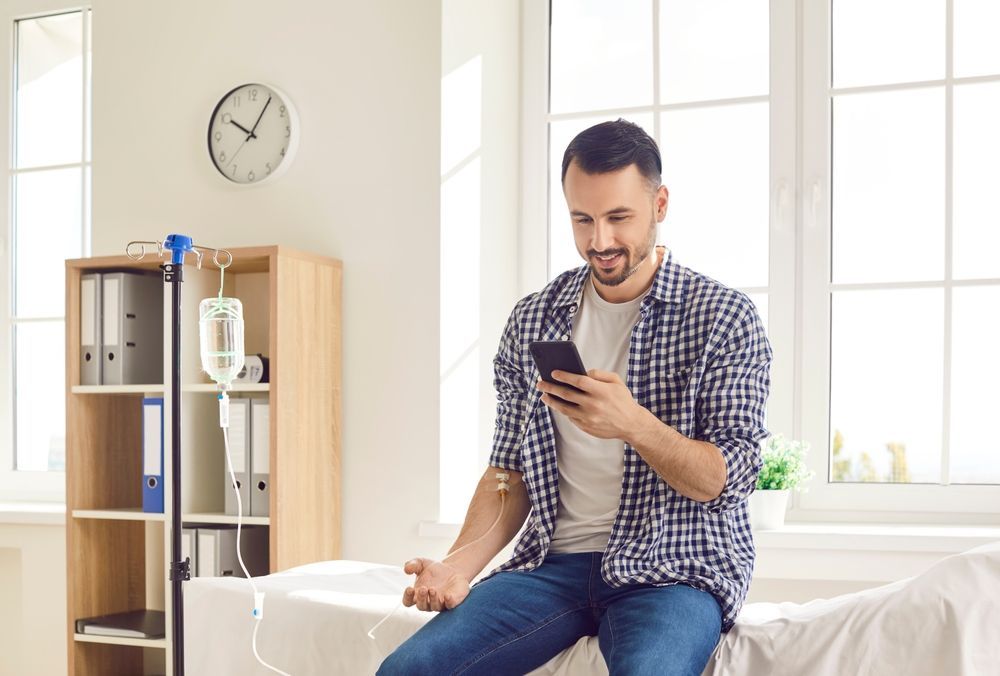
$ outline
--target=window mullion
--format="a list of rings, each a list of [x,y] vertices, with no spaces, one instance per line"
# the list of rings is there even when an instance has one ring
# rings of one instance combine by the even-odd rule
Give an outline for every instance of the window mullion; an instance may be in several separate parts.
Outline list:
[[[945,258],[944,265],[945,284],[944,293],[944,310],[942,416],[941,462],[940,476],[942,485],[950,485],[951,395],[952,313],[953,287],[951,283],[953,276],[952,264],[953,226],[953,101],[953,0],[946,0],[946,22],[945,125],[945,240],[943,249]]]
[[[771,432],[792,436],[795,432],[795,360],[796,251],[795,198],[797,143],[796,132],[797,107],[796,96],[796,0],[770,0],[769,75],[769,222],[768,336],[772,347],[771,388],[768,404],[767,425]]]
[[[830,104],[830,0],[800,3],[801,18],[799,22],[801,75],[799,79],[800,143],[797,210],[800,238],[798,253],[800,298],[797,308],[796,392],[798,403],[797,436],[810,444],[812,451],[807,457],[807,462],[816,475],[808,494],[796,494],[795,507],[809,508],[828,488],[829,471],[830,313],[831,301],[830,278]]]

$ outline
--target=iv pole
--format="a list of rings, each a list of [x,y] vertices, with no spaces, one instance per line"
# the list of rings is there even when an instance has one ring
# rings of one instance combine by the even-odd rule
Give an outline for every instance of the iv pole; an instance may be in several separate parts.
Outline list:
[[[172,444],[171,485],[171,561],[169,573],[172,589],[173,672],[175,676],[184,676],[184,646],[182,582],[190,580],[190,558],[181,560],[181,535],[182,529],[181,496],[181,363],[180,349],[181,307],[181,284],[183,280],[184,257],[188,253],[194,253],[197,259],[197,266],[200,270],[204,250],[213,251],[213,261],[222,270],[232,262],[232,255],[227,251],[194,246],[192,237],[171,233],[162,243],[134,241],[127,244],[126,254],[134,260],[141,260],[145,254],[145,245],[154,245],[160,258],[164,249],[171,251],[171,261],[158,266],[163,270],[164,283],[171,284],[172,296],[172,327],[171,344],[172,366],[171,393]],[[220,252],[229,258],[224,266],[219,260]]]

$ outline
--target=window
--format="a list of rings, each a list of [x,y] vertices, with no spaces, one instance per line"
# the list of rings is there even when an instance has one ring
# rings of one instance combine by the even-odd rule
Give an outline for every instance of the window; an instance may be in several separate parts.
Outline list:
[[[5,17],[13,60],[9,67],[11,126],[8,181],[4,189],[9,217],[5,223],[0,307],[3,320],[0,355],[4,362],[0,379],[0,417],[2,465],[0,480],[6,498],[61,498],[65,452],[65,412],[64,259],[89,255],[90,227],[90,9],[27,16]]]
[[[1000,230],[991,187],[999,180],[1000,134],[993,120],[1000,118],[1000,50],[990,30],[1000,19],[995,3],[954,0],[907,3],[902,0],[705,0],[629,0],[612,4],[580,0],[553,0],[549,3],[524,3],[524,86],[522,260],[532,268],[521,275],[524,294],[582,261],[574,248],[559,179],[562,153],[575,133],[599,121],[623,117],[642,125],[660,143],[670,203],[659,237],[683,264],[747,293],[757,305],[775,351],[767,428],[809,442],[816,478],[796,500],[796,518],[919,519],[986,518],[1000,510],[1000,443],[987,427],[1000,400],[991,384],[1000,374],[1000,359],[991,348],[1000,327]],[[529,254],[538,246],[549,252],[545,261]]]

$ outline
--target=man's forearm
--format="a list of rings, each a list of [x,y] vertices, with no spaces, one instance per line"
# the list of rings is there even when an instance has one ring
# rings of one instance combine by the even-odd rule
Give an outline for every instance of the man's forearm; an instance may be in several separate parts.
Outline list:
[[[724,488],[727,476],[727,466],[721,452],[714,444],[688,438],[660,420],[647,409],[641,407],[642,411],[637,416],[630,438],[625,440],[632,445],[643,459],[675,490],[693,500],[704,502],[718,497]]]
[[[520,473],[510,471],[509,491],[506,497],[502,518],[493,530],[483,539],[452,557],[446,557],[446,562],[462,572],[470,582],[511,540],[523,524],[530,509],[530,502]],[[461,532],[448,554],[483,536],[498,517],[502,500],[497,489],[496,471],[506,471],[490,467],[479,483],[470,504]]]

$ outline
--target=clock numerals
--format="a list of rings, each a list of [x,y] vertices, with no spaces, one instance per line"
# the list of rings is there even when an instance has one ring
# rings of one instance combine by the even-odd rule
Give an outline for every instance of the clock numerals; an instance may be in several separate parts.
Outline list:
[[[294,107],[267,86],[256,83],[249,83],[229,91],[217,104],[211,120],[208,139],[210,148],[210,156],[221,175],[236,183],[249,184],[263,182],[282,172],[293,148],[292,130]],[[274,119],[274,108],[278,108],[278,120]],[[247,167],[241,172],[237,160]],[[277,133],[283,126],[284,134]]]

